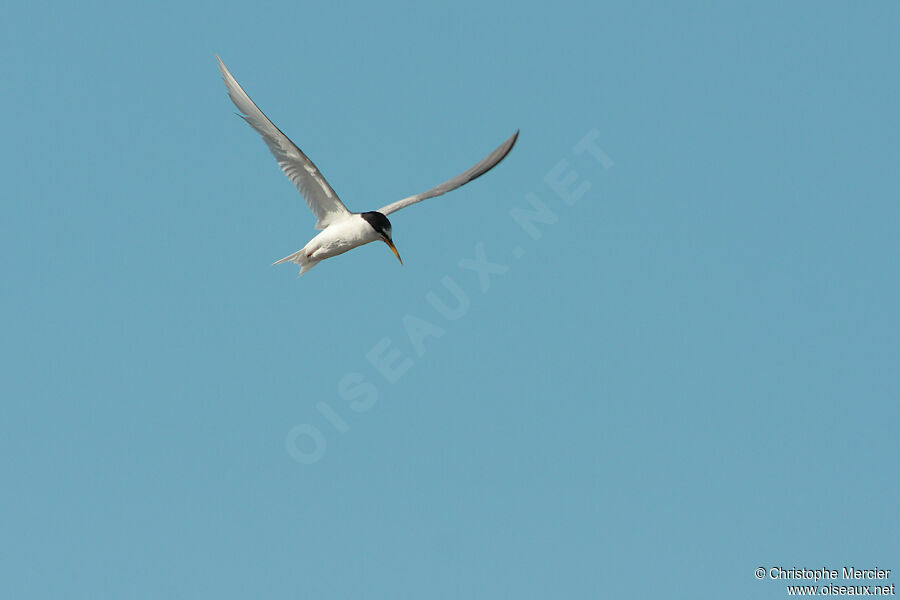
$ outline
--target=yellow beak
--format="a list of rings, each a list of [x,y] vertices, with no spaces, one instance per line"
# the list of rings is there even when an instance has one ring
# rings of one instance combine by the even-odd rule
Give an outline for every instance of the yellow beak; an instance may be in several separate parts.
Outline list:
[[[397,250],[392,241],[392,240],[385,238],[383,238],[386,244],[388,245],[400,262],[401,266],[403,264],[400,256]]]

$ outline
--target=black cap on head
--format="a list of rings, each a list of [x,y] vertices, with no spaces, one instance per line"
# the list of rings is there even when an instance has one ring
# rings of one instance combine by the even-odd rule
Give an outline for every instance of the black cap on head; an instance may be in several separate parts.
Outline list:
[[[390,222],[385,215],[376,211],[362,212],[360,216],[367,221],[374,230],[385,237],[390,238],[391,236],[392,227]]]

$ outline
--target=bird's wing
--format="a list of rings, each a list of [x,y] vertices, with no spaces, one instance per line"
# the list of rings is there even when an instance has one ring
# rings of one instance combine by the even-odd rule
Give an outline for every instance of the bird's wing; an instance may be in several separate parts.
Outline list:
[[[240,112],[240,116],[260,134],[285,174],[297,188],[317,218],[316,229],[323,229],[335,220],[351,214],[311,160],[284,134],[270,121],[244,91],[218,56],[216,56],[229,96]]]
[[[519,134],[519,130],[478,163],[463,173],[425,192],[399,200],[381,208],[378,212],[386,215],[423,200],[441,195],[453,190],[477,178],[490,170],[506,157],[515,143]]]

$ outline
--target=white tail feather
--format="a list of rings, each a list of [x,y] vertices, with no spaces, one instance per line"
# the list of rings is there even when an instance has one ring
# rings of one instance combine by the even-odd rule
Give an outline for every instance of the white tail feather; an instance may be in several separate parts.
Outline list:
[[[272,264],[275,265],[281,264],[288,261],[293,262],[298,264],[302,264],[301,257],[306,258],[303,250],[300,250],[277,261]]]
[[[320,261],[308,258],[304,250],[300,250],[273,263],[273,266],[287,262],[292,262],[300,266],[300,276],[315,266]]]

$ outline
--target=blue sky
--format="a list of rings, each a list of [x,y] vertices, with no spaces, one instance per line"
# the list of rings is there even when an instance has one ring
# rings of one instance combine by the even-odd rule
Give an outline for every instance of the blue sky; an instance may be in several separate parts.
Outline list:
[[[2,261],[2,433],[0,442],[0,595],[14,598],[446,598],[757,597],[784,596],[783,582],[754,579],[757,566],[900,568],[898,505],[898,216],[897,33],[900,11],[894,3],[481,3],[229,3],[129,5],[89,2],[10,5],[0,26],[4,98]],[[391,215],[402,267],[383,244],[372,244],[320,265],[300,280],[293,265],[269,266],[314,236],[313,217],[254,132],[236,117],[216,69],[216,52],[269,117],[312,157],[351,210],[371,210],[460,173],[519,128],[519,144],[496,170],[458,191]],[[519,222],[537,206],[544,222]]]

